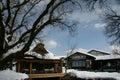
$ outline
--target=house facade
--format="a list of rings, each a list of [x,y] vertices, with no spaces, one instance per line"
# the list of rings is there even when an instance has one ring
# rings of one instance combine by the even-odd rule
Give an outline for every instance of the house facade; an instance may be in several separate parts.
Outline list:
[[[83,53],[77,52],[71,55],[66,58],[67,60],[67,62],[68,68],[73,69],[86,70],[90,70],[92,66],[92,62],[95,58],[89,55]]]
[[[104,56],[100,56],[96,57],[95,61],[93,63],[94,70],[98,71],[111,72],[120,72],[120,55],[108,55]]]
[[[92,50],[86,53],[76,52],[66,58],[67,62],[68,68],[72,69],[85,70],[102,71],[107,72],[120,72],[120,55],[118,55],[112,54],[114,55],[107,53],[102,52],[100,51]]]

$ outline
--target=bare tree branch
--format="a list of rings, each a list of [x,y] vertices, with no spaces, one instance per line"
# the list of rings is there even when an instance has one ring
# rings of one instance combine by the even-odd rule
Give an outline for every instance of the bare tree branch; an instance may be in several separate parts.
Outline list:
[[[111,44],[113,44],[120,45],[120,15],[117,15],[117,13],[112,11],[114,13],[106,13],[104,17],[104,20],[107,24],[105,28],[105,34],[111,41],[110,40]]]
[[[8,26],[8,24],[11,18],[11,13],[10,4],[10,0],[7,0],[7,3],[8,15],[6,22],[6,26]]]
[[[2,68],[8,61],[12,61],[12,60],[20,57],[21,58],[25,56],[24,53],[29,50],[30,47],[33,42],[37,37],[38,39],[38,34],[42,34],[40,33],[47,27],[52,25],[58,27],[57,24],[62,25],[70,29],[71,26],[69,25],[65,25],[67,21],[64,21],[63,19],[63,15],[64,17],[66,13],[70,13],[73,9],[71,5],[71,7],[69,7],[66,5],[67,3],[73,5],[77,2],[73,0],[51,0],[47,2],[43,0],[25,0],[21,1],[17,0],[16,1],[15,3],[14,0],[5,0],[7,1],[2,1],[3,6],[4,4],[2,11],[1,9],[0,18],[1,19],[0,24],[4,26],[1,27],[0,28],[0,43],[2,40],[3,44],[0,44],[0,50],[2,50],[0,53],[0,68]],[[7,56],[3,56],[5,55],[11,50],[15,48],[17,48],[19,49],[19,46],[21,50],[18,50],[17,51],[10,54]],[[3,22],[5,22],[5,25],[3,25],[2,21]],[[43,1],[44,5],[42,3]],[[61,21],[62,23],[62,24],[60,23]],[[34,11],[37,10],[39,11]],[[69,2],[71,3],[68,3]],[[42,4],[39,4],[40,3]],[[41,9],[38,9],[39,8]]]
[[[3,22],[3,18],[1,12],[1,8],[0,11],[0,43],[1,41],[0,46],[0,51],[1,49],[0,54],[0,58],[1,58],[4,52],[4,47],[5,35],[5,26]]]

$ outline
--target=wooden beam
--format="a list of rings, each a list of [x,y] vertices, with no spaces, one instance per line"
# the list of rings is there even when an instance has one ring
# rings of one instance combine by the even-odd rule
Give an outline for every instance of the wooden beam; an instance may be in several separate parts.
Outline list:
[[[30,63],[30,74],[32,74],[32,63]]]
[[[44,63],[59,63],[61,61],[57,59],[58,60],[50,60],[52,59],[48,60],[50,59],[40,60],[31,60],[22,59],[18,60],[15,61],[19,62],[31,62]]]
[[[21,70],[20,67],[21,69],[20,65],[21,66],[19,62],[18,65],[18,72],[22,71]]]
[[[55,64],[55,72],[57,72],[58,73],[57,67],[58,69],[58,64]]]
[[[55,77],[53,78],[58,77],[62,77],[66,74],[62,73],[51,73],[47,74],[28,74],[29,78],[52,78]]]
[[[60,63],[60,71],[62,74],[62,72],[63,60],[61,58]]]

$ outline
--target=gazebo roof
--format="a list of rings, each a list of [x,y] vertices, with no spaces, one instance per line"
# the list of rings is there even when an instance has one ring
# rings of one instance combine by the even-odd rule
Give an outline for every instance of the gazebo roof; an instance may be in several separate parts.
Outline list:
[[[35,46],[37,47],[34,47],[33,51],[37,53],[40,53],[42,55],[49,53],[48,52],[45,48],[43,43],[40,43]]]

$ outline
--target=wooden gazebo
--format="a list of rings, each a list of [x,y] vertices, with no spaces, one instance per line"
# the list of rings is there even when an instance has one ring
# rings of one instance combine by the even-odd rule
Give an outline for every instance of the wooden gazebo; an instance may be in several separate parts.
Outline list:
[[[24,58],[20,59],[18,59],[16,60],[17,64],[16,71],[19,72],[20,72],[28,74],[30,79],[33,78],[60,78],[65,75],[62,73],[62,65],[63,67],[62,59],[43,59],[43,58],[41,59],[31,55],[26,55]],[[43,56],[48,53],[46,49],[44,48],[44,44],[40,43],[36,45],[36,46],[32,51],[42,55]],[[26,58],[25,58],[26,56],[30,56]],[[32,58],[29,57],[33,56],[32,57]]]
[[[55,77],[53,78],[58,77],[60,78],[64,76],[64,74],[62,72],[62,60],[60,59],[38,59],[40,60],[36,59],[20,59],[16,60],[17,62],[17,72],[20,72],[28,74],[30,78],[50,78]]]

